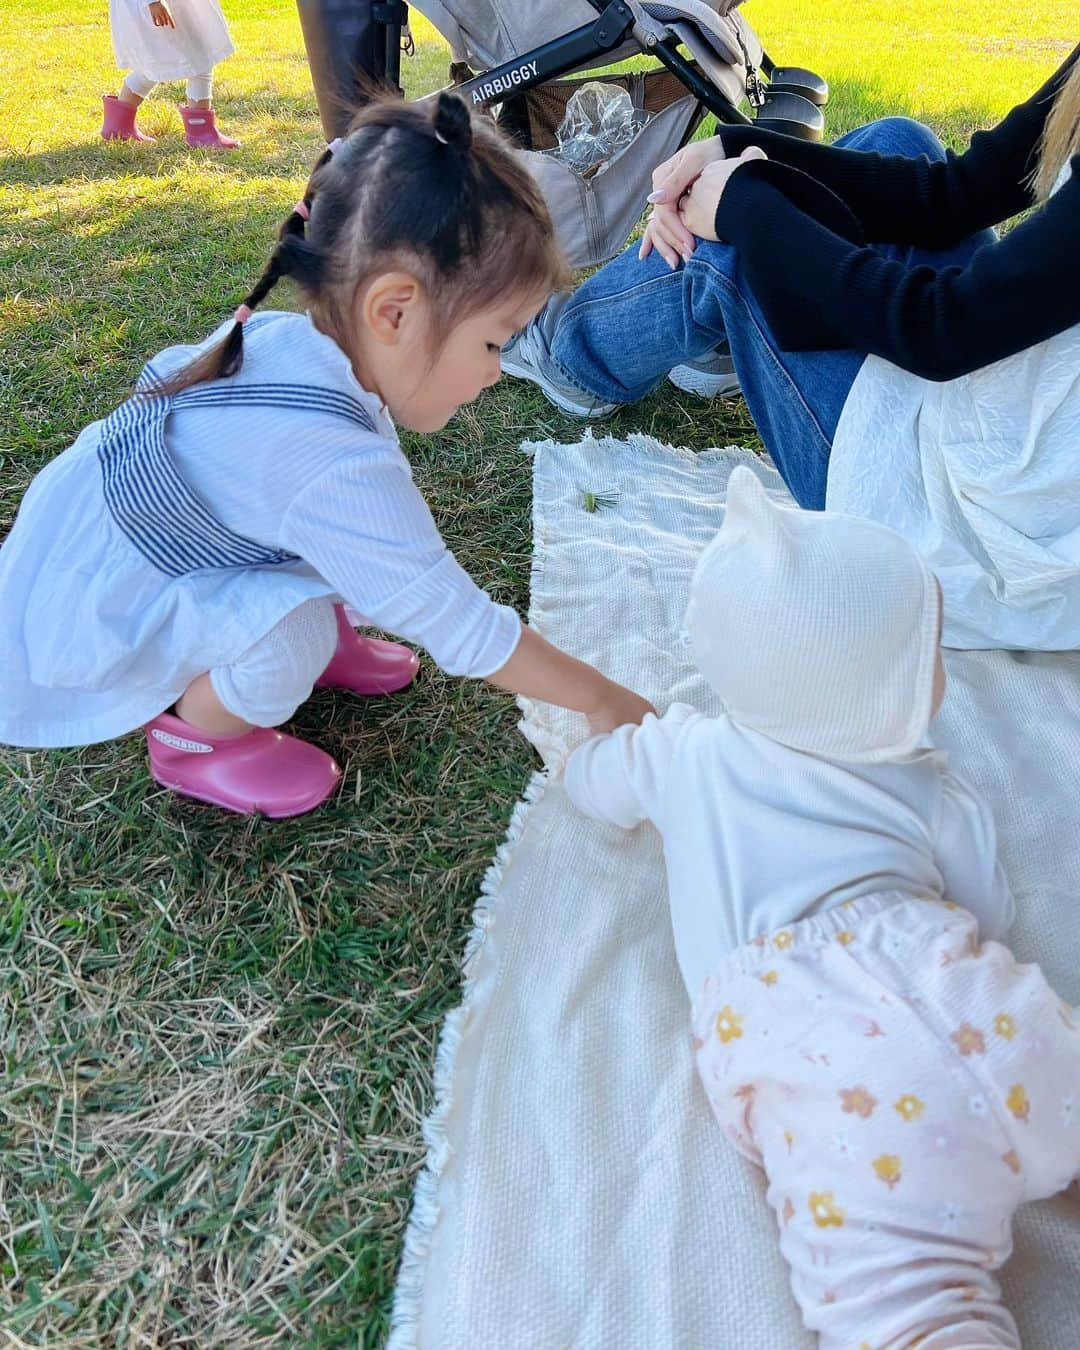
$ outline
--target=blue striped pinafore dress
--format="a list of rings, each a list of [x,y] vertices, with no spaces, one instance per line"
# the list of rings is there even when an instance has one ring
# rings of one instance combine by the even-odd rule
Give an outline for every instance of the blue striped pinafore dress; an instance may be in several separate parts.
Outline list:
[[[165,433],[167,417],[185,407],[304,408],[322,418],[346,418],[369,433],[376,429],[369,409],[339,388],[233,379],[197,385],[170,397],[151,394],[160,374],[151,363],[144,370],[138,393],[106,418],[86,428],[75,443],[34,478],[0,556],[0,618],[5,640],[0,649],[0,743],[41,747],[92,743],[131,732],[171,705],[197,674],[234,662],[293,609],[311,598],[334,595],[333,588],[302,558],[228,529],[188,485],[170,454]]]

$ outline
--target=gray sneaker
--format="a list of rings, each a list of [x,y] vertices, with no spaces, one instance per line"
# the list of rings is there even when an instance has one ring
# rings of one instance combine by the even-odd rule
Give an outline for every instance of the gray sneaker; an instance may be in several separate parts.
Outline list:
[[[555,406],[569,415],[582,418],[597,419],[610,415],[620,405],[603,402],[565,378],[557,368],[550,354],[550,343],[558,317],[570,294],[560,293],[552,297],[538,314],[503,347],[501,364],[504,374],[533,382]]]
[[[726,341],[715,349],[692,361],[674,367],[668,374],[669,381],[681,390],[709,399],[739,393],[740,382]]]

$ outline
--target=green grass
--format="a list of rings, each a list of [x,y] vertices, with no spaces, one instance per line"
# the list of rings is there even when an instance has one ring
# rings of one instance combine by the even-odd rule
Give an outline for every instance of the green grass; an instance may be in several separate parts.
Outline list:
[[[426,663],[417,687],[391,700],[362,702],[322,692],[303,709],[293,728],[334,752],[346,771],[339,799],[311,816],[281,824],[233,817],[173,798],[150,783],[139,739],[59,753],[0,753],[0,1343],[59,1346],[375,1346],[382,1341],[427,1108],[438,1024],[458,997],[458,963],[479,882],[533,763],[510,701],[477,684],[444,679]],[[0,25],[0,532],[8,525],[32,474],[124,395],[144,360],[165,344],[207,333],[245,294],[320,142],[295,10],[286,0],[230,5],[237,54],[219,72],[221,123],[244,140],[237,155],[211,158],[184,149],[172,89],[145,107],[141,124],[161,138],[153,148],[99,143],[100,93],[116,85],[103,4],[6,0]],[[1076,17],[1071,1],[883,4],[811,0],[755,0],[748,10],[778,60],[815,66],[833,80],[832,133],[896,109],[926,118],[954,144],[995,119],[1057,65]],[[450,544],[483,585],[524,611],[528,600],[530,470],[519,441],[578,432],[530,389],[506,381],[434,438],[407,437],[406,447]],[[613,419],[616,435],[637,429],[693,446],[753,441],[742,404],[711,407],[668,389]],[[447,54],[419,21],[420,58],[407,69],[412,93],[441,84]]]

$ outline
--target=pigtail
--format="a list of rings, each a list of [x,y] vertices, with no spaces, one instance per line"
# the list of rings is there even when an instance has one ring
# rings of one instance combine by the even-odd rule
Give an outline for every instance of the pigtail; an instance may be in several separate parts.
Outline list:
[[[144,391],[149,397],[170,396],[196,384],[231,377],[242,368],[244,326],[254,311],[283,277],[290,277],[309,293],[317,292],[325,276],[325,260],[321,252],[307,240],[305,231],[315,190],[310,181],[305,196],[298,201],[280,229],[277,243],[257,282],[234,312],[234,323],[222,341],[183,368],[169,380],[153,385]],[[316,170],[329,161],[332,151],[328,149],[317,163]]]

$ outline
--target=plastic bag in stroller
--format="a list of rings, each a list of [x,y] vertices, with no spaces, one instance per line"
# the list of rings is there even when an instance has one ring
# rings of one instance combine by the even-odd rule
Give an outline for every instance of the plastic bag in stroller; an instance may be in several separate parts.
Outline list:
[[[459,93],[476,107],[490,108],[520,148],[549,205],[570,262],[577,267],[600,263],[619,252],[640,218],[654,167],[689,140],[708,111],[725,123],[757,122],[768,129],[815,140],[822,139],[828,90],[824,80],[806,68],[775,66],[737,6],[741,0],[612,0],[417,0],[415,6],[447,39],[452,54],[451,77]],[[329,138],[341,134],[366,87],[386,85],[399,89],[402,40],[409,51],[408,6],[397,0],[297,0],[324,131]],[[635,55],[655,58],[654,68],[632,74],[605,69]]]

